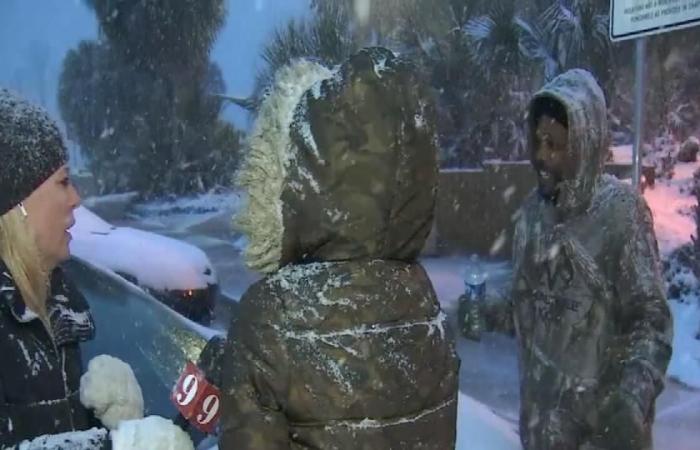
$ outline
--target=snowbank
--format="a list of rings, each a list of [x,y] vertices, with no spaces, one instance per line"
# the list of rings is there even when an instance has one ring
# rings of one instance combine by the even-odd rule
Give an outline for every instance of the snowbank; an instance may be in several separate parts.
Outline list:
[[[196,196],[156,200],[138,205],[136,206],[137,211],[148,215],[169,215],[178,213],[185,214],[201,214],[209,212],[215,212],[223,209],[235,207],[239,200],[237,195],[233,192],[210,192]]]
[[[81,204],[100,216],[108,220],[119,220],[125,217],[127,211],[138,197],[138,192],[128,192],[130,193],[113,194],[89,197],[82,200]]]
[[[157,290],[185,290],[206,288],[211,284],[216,284],[216,276],[211,264],[205,253],[195,246],[170,238],[153,233],[125,227],[114,227],[101,219],[84,207],[75,210],[76,223],[70,230],[73,237],[70,245],[71,253],[98,266],[106,268],[118,273],[124,273],[135,277],[140,285]]]

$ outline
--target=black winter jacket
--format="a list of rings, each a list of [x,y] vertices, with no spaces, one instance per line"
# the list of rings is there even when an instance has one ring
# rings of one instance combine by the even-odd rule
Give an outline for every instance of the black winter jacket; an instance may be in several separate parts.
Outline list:
[[[50,295],[47,306],[49,315],[50,329],[30,310],[26,308],[12,276],[0,260],[0,353],[2,360],[0,367],[0,447],[10,446],[24,440],[47,434],[53,434],[87,429],[97,424],[91,413],[79,402],[79,383],[83,371],[79,343],[93,338],[95,331],[94,324],[86,301],[79,291],[66,280],[61,269],[57,269],[52,273]]]

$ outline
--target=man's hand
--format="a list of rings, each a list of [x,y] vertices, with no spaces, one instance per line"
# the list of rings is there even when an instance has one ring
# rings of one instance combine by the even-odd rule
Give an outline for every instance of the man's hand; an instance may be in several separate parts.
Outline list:
[[[611,393],[603,402],[599,415],[601,434],[600,441],[606,449],[615,450],[641,450],[642,446],[645,441],[646,426],[644,413],[638,400],[632,394],[620,389]]]
[[[540,424],[537,429],[539,433],[536,444],[538,450],[579,450],[579,434],[578,427],[568,414],[560,410],[553,410],[543,413]]]

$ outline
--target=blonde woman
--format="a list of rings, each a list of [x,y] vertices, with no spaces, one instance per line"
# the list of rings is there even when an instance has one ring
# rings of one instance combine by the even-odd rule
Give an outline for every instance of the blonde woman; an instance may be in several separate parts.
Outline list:
[[[94,359],[87,374],[83,374],[79,344],[92,338],[96,332],[86,299],[64,278],[59,264],[69,257],[70,229],[74,222],[73,210],[80,204],[80,198],[71,182],[63,141],[55,124],[45,112],[6,90],[0,89],[0,359],[0,449],[25,441],[24,449],[54,448],[91,449],[114,447],[124,449],[146,448],[130,441],[140,426],[174,437],[185,433],[161,418],[125,421],[143,418],[143,398],[132,371],[127,364],[106,355]],[[103,425],[115,430],[110,437]],[[192,448],[191,442],[183,447],[173,446],[168,448]]]

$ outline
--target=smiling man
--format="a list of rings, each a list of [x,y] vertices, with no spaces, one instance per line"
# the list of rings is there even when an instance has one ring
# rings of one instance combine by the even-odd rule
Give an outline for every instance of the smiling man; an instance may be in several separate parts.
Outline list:
[[[601,173],[609,141],[605,97],[591,73],[576,69],[556,77],[532,98],[529,111],[529,150],[539,185],[521,207],[514,237],[514,275],[510,301],[483,309],[487,330],[515,331],[519,342],[521,393],[520,432],[524,450],[651,450],[655,399],[663,388],[663,380],[671,354],[672,323],[659,270],[659,259],[651,214],[643,198],[631,186]]]
[[[672,324],[660,276],[658,251],[650,212],[643,198],[630,186],[601,173],[609,141],[606,103],[601,89],[591,74],[582,70],[571,70],[554,79],[532,98],[529,114],[531,161],[538,177],[538,189],[522,207],[514,239],[514,282],[512,294],[514,324],[520,341],[521,375],[521,435],[525,449],[584,449],[649,450],[652,445],[651,433],[655,399],[662,389],[664,376],[671,353]]]
[[[532,123],[535,127],[534,132],[531,136],[532,162],[537,174],[539,191],[540,196],[547,201],[556,202],[559,185],[566,180],[574,180],[576,167],[575,159],[569,155],[568,134],[568,123],[567,114],[563,104],[553,98],[543,97],[534,102],[531,113],[533,118]]]

